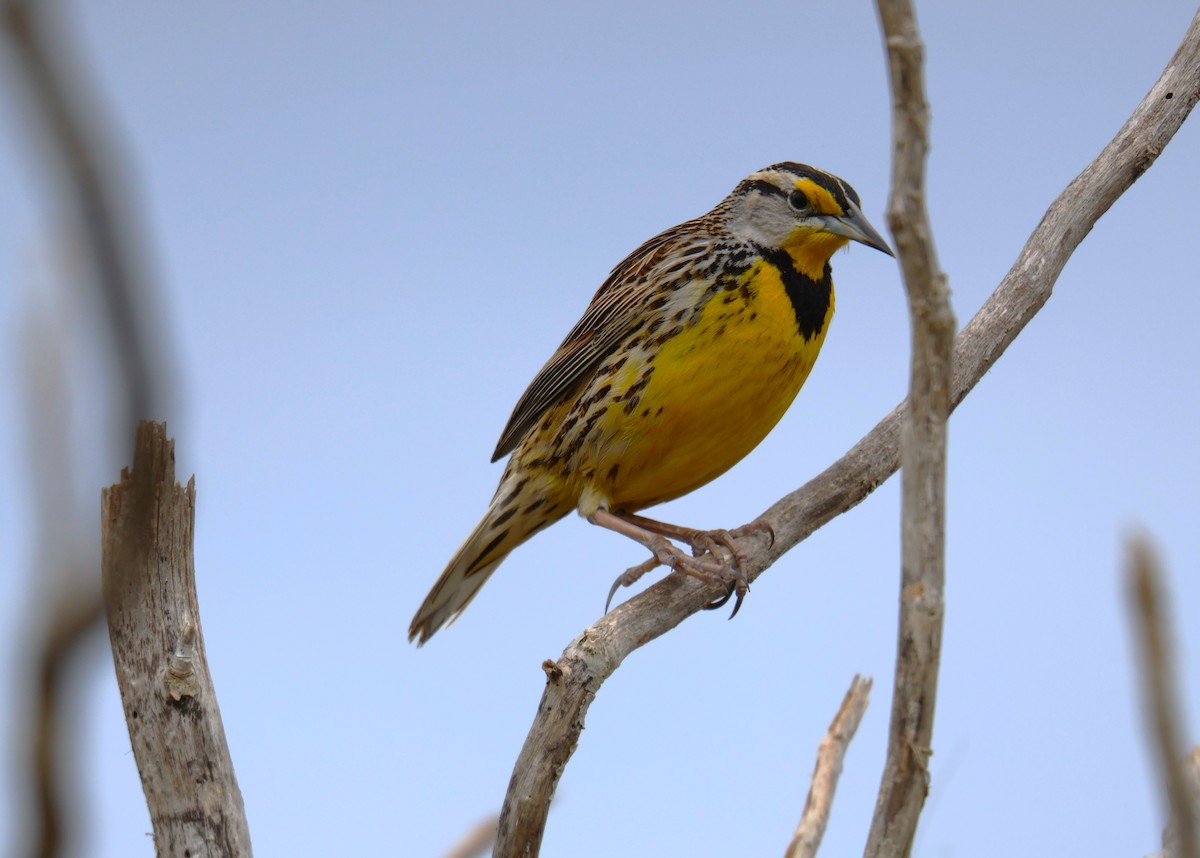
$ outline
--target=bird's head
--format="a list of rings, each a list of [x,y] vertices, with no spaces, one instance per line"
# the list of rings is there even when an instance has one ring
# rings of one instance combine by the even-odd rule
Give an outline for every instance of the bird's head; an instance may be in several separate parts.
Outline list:
[[[837,177],[805,165],[792,162],[784,162],[770,166],[743,179],[725,202],[728,229],[739,239],[768,248],[786,250],[800,269],[812,276],[819,276],[832,254],[852,240],[894,256],[885,240],[863,215],[858,195],[850,185]]]

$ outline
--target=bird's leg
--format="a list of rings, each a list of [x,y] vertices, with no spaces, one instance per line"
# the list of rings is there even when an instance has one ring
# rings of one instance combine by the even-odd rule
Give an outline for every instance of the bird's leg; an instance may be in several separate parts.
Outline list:
[[[661,564],[690,575],[708,584],[720,584],[728,590],[725,596],[705,607],[709,609],[722,607],[735,592],[738,598],[730,618],[736,614],[749,587],[745,577],[737,569],[745,558],[732,541],[736,536],[728,531],[704,532],[626,513],[618,514],[605,510],[598,510],[587,516],[589,522],[622,534],[640,543],[652,552],[653,558],[629,569],[616,579],[610,591],[606,611],[613,595],[619,587],[631,585],[652,569]],[[712,557],[711,561],[685,554],[665,537],[669,537],[689,543],[693,548],[707,551]],[[724,558],[716,551],[719,544],[729,550],[730,559]],[[733,560],[736,569],[730,569],[729,559]]]
[[[769,538],[769,545],[774,545],[775,535],[770,523],[760,519],[732,530],[720,529],[705,531],[660,521],[635,514],[624,514],[624,519],[646,530],[689,544],[698,555],[707,552],[717,557],[715,545],[719,545],[727,549],[733,557],[740,571],[745,569],[748,559],[744,551],[736,544],[736,540],[748,535],[765,532]]]

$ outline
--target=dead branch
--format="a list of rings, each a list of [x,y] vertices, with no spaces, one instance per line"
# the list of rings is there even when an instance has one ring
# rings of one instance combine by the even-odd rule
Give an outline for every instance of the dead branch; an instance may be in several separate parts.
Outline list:
[[[826,829],[838,780],[842,771],[844,757],[868,706],[872,680],[856,675],[820,745],[809,791],[801,818],[784,858],[815,858]]]
[[[951,408],[959,404],[1049,297],[1064,264],[1104,212],[1150,167],[1200,99],[1200,13],[1196,14],[1164,72],[1115,137],[1051,205],[1009,271],[987,302],[956,338],[950,394]],[[495,856],[532,856],[538,853],[550,798],[577,742],[588,707],[602,684],[631,652],[678,625],[720,594],[692,579],[671,574],[603,617],[568,644],[558,662],[546,662],[548,681],[531,729],[516,763],[501,816]],[[861,502],[899,467],[899,429],[908,403],[902,403],[828,469],[766,510],[759,519],[770,524],[776,540],[756,534],[743,538],[748,561],[743,571],[751,581],[820,526]]]
[[[175,481],[174,443],[167,438],[165,424],[145,422],[139,426],[132,470],[123,469],[120,482],[102,493],[102,579],[116,674],[134,753],[150,812],[157,856],[247,856],[251,854],[248,827],[205,654],[195,583],[193,544],[195,504],[194,480],[184,489]]]
[[[886,45],[893,105],[893,183],[886,217],[896,242],[908,300],[912,332],[912,353],[908,409],[901,436],[902,490],[902,560],[896,665],[887,757],[865,855],[908,856],[928,787],[927,761],[931,751],[944,611],[944,577],[946,452],[955,321],[944,276],[938,265],[925,200],[925,165],[928,149],[929,112],[924,90],[922,45],[910,0],[879,0],[878,7]]]

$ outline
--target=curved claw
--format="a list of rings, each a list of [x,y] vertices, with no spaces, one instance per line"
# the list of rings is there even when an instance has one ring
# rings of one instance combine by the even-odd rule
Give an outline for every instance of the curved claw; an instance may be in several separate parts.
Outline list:
[[[724,606],[734,594],[737,585],[729,581],[727,591],[724,596],[717,599],[704,606],[703,610],[715,610]],[[735,605],[735,614],[738,606],[740,606],[741,598],[739,597],[737,605]]]
[[[628,569],[615,579],[611,587],[606,601],[604,613],[607,614],[616,591],[621,587],[629,587],[638,581],[641,577],[661,563],[656,556],[652,556],[649,560]]]
[[[735,617],[740,609],[745,596],[749,591],[749,587],[743,579],[736,582],[732,590],[737,593],[734,607],[728,619],[731,620]],[[728,597],[723,601],[728,601]]]
[[[612,600],[616,592],[620,587],[623,579],[619,576],[612,584],[608,593],[603,613],[607,614],[610,609]]]

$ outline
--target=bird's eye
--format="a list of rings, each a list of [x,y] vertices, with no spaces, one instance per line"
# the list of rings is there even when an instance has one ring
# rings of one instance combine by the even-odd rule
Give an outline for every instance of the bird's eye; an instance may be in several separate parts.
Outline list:
[[[810,208],[809,200],[800,190],[793,190],[788,197],[788,201],[791,207],[797,211],[803,211]]]

